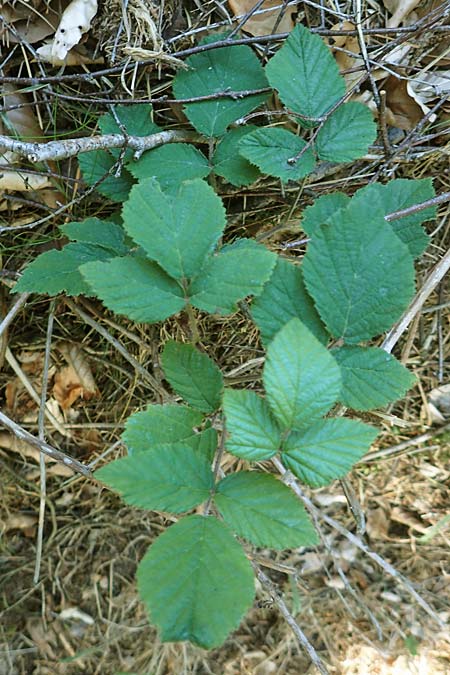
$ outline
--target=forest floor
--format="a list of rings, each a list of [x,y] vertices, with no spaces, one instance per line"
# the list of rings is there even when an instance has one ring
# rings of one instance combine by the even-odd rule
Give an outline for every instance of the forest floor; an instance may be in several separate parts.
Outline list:
[[[431,177],[437,194],[449,191],[450,2],[389,0],[382,2],[270,2],[274,12],[241,19],[256,3],[252,0],[198,2],[101,0],[91,27],[65,68],[37,59],[36,49],[52,34],[67,3],[62,0],[17,0],[1,4],[1,134],[15,130],[22,138],[61,139],[94,134],[99,115],[110,109],[109,100],[169,95],[176,64],[172,57],[212,32],[241,25],[243,37],[289,32],[295,20],[317,30],[329,43],[350,88],[368,65],[374,87],[382,92],[381,121],[369,79],[353,96],[370,106],[386,133],[365,158],[301,185],[290,183],[282,190],[275,179],[263,179],[248,188],[234,189],[224,182],[218,188],[230,214],[230,230],[258,236],[275,252],[301,236],[301,213],[316,197],[336,189],[349,193],[375,179]],[[417,375],[417,384],[403,401],[366,417],[382,430],[375,447],[348,476],[368,525],[360,546],[321,519],[322,546],[282,552],[259,550],[260,561],[330,672],[345,675],[436,675],[450,672],[450,636],[438,623],[450,620],[449,574],[450,386],[450,289],[447,277],[434,290],[395,348],[396,355]],[[5,428],[0,431],[0,675],[108,675],[131,674],[296,675],[316,672],[265,590],[257,588],[258,602],[221,648],[208,652],[186,644],[161,644],[136,593],[135,569],[150,543],[172,520],[165,515],[128,508],[112,492],[56,463],[47,463],[46,506],[44,529],[38,528],[41,476],[38,451]],[[125,453],[119,439],[127,416],[159,398],[141,373],[143,367],[158,377],[158,353],[167,338],[182,338],[189,328],[177,317],[158,325],[139,325],[108,312],[96,299],[31,296],[14,310],[17,297],[11,294],[16,273],[39,253],[55,246],[61,223],[112,213],[113,204],[84,185],[75,158],[37,167],[9,157],[14,182],[0,186],[0,278],[0,316],[13,319],[0,336],[0,405],[5,415],[37,437],[43,381],[48,389],[45,428],[46,441],[85,462]],[[253,382],[260,374],[262,352],[257,328],[238,312],[224,322],[208,316],[201,319],[202,342],[224,372],[241,382]],[[449,204],[442,204],[436,220],[425,224],[432,241],[417,265],[417,289],[450,248]],[[340,482],[307,493],[321,512],[355,533],[355,522]],[[162,102],[154,105],[154,121],[181,130],[187,124],[179,105]],[[273,53],[281,41],[276,37],[253,47],[263,61]],[[38,532],[44,534],[39,579],[34,583]],[[355,26],[359,11],[367,57],[365,64]],[[50,316],[54,319],[48,369],[44,366]],[[392,48],[377,62],[377,47],[390,44]],[[428,612],[411,593],[411,587],[425,600]],[[301,258],[302,245],[285,254]],[[397,571],[389,575],[387,563]]]

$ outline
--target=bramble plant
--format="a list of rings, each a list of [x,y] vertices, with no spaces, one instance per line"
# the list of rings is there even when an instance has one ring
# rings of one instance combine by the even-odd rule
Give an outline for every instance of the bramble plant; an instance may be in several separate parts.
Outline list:
[[[366,343],[396,323],[414,295],[414,259],[423,252],[429,240],[420,224],[434,216],[432,207],[391,223],[384,219],[387,214],[433,197],[433,188],[429,180],[394,180],[386,185],[372,184],[357,191],[351,198],[340,192],[324,195],[304,211],[300,227],[311,238],[301,265],[288,261],[248,238],[222,244],[227,216],[221,199],[204,179],[212,172],[236,186],[249,185],[265,173],[288,182],[308,175],[318,160],[350,161],[364,154],[376,135],[369,110],[357,102],[338,105],[346,89],[333,58],[321,40],[299,25],[264,69],[249,47],[237,45],[206,51],[186,59],[189,69],[176,75],[173,89],[178,100],[228,91],[273,88],[286,108],[286,115],[304,130],[304,138],[283,127],[230,126],[267,101],[267,93],[188,103],[184,109],[192,127],[210,142],[210,159],[190,143],[169,144],[147,152],[136,162],[127,149],[121,176],[109,175],[99,186],[99,192],[123,205],[120,216],[104,221],[91,217],[59,228],[72,241],[60,251],[45,252],[27,267],[14,290],[98,296],[109,309],[137,321],[154,323],[186,310],[192,327],[193,345],[168,341],[160,355],[166,381],[184,402],[150,406],[128,418],[123,436],[129,454],[96,471],[96,476],[132,506],[184,515],[155,541],[137,568],[139,592],[164,640],[189,640],[207,649],[220,644],[239,622],[254,599],[253,569],[236,536],[253,545],[278,549],[314,545],[317,540],[312,522],[294,493],[276,477],[249,464],[278,456],[283,465],[308,486],[322,486],[344,475],[365,454],[377,435],[376,429],[356,419],[328,416],[337,402],[356,411],[372,410],[402,397],[416,378],[393,356]],[[262,378],[265,394],[224,387],[223,375],[212,359],[197,346],[196,310],[224,316],[236,311],[238,301],[254,295],[250,310],[266,352]],[[86,183],[94,184],[117,164],[121,151],[87,153],[79,159]],[[118,107],[117,114],[128,134],[145,136],[161,130],[151,122],[149,107]],[[221,476],[220,461],[223,450],[247,461],[250,469]],[[108,113],[98,122],[104,134],[118,131],[117,121]]]

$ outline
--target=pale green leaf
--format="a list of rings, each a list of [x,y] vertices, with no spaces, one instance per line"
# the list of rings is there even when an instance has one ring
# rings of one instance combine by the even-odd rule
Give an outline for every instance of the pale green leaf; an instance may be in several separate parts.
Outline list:
[[[114,258],[106,262],[98,262],[90,263],[81,266],[80,270],[84,278],[95,293],[103,302],[105,306],[117,313],[127,316],[135,321],[152,323],[161,321],[178,312],[185,307],[185,300],[182,288],[156,264],[145,259],[131,256],[120,258]]]
[[[317,536],[306,512],[299,500],[288,487],[271,475],[257,472],[241,472],[225,477],[218,485],[214,500],[219,511],[227,524],[239,535],[257,546],[279,549],[316,545]]]
[[[330,353],[298,318],[293,318],[276,335],[272,342],[268,346],[263,378],[267,399],[279,423],[285,429],[304,429],[327,413],[338,399],[341,387],[341,381],[339,367]]]
[[[170,276],[182,280],[196,275],[203,266],[207,258],[212,252],[225,226],[225,211],[221,200],[207,183],[199,179],[182,183],[176,194],[169,194],[162,191],[156,180],[150,178],[142,181],[132,189],[129,200],[124,204],[123,211],[124,226],[129,235],[143,248],[148,256],[157,262]]]
[[[366,203],[379,203],[385,215],[398,211],[433,198],[435,193],[431,179],[412,180],[408,179],[394,179],[384,185],[379,183],[373,183],[357,191],[352,199],[362,199]],[[408,247],[411,254],[416,258],[422,254],[429,242],[429,238],[421,226],[423,222],[434,219],[436,215],[436,207],[430,207],[389,223],[397,235]]]
[[[80,266],[90,261],[97,261],[106,260],[113,257],[115,253],[101,246],[85,243],[72,243],[67,245],[61,250],[51,250],[43,253],[27,266],[14,288],[14,292],[35,292],[53,295],[64,292],[68,295],[76,296],[81,294],[92,295],[91,287],[83,278],[79,271]]]
[[[144,453],[138,453],[116,460],[96,471],[94,476],[117,492],[127,504],[145,509],[180,513],[191,509],[208,499],[214,484],[213,475],[208,461],[182,442],[162,448],[157,447]]]
[[[300,225],[303,231],[309,236],[313,236],[318,227],[327,223],[329,218],[331,218],[338,210],[347,206],[350,200],[346,194],[339,192],[334,192],[320,197],[310,206],[305,209]]]
[[[239,144],[239,153],[254,164],[264,173],[278,177],[283,181],[297,180],[312,172],[316,161],[312,150],[305,141],[286,129],[273,127],[259,129],[245,136]]]
[[[242,138],[258,128],[254,126],[249,125],[230,130],[223,138],[218,145],[212,159],[213,166],[215,173],[221,176],[233,185],[238,187],[248,185],[256,181],[261,175],[258,169],[246,159],[239,154],[239,144]]]
[[[204,648],[212,648],[222,643],[230,631],[236,628],[254,600],[254,581],[252,568],[241,547],[223,523],[214,518],[191,515],[177,522],[156,539],[140,563],[137,574],[139,592],[149,612],[151,620],[159,626],[162,641],[177,641],[188,640]]]
[[[80,153],[77,158],[83,178],[87,185],[92,186],[99,180],[105,176],[107,177],[95,188],[99,193],[116,202],[122,202],[126,200],[132,186],[135,182],[132,176],[125,167],[121,167],[119,176],[115,176],[118,166],[113,168],[117,161],[109,151],[99,150],[88,152]]]
[[[260,331],[262,341],[266,345],[272,340],[277,332],[291,319],[295,317],[299,318],[320,342],[326,343],[329,336],[322,323],[311,298],[307,292],[304,283],[301,268],[279,257],[269,280],[264,287],[263,291],[253,302],[251,308],[251,314]]]
[[[384,406],[402,397],[414,385],[416,378],[397,359],[380,348],[370,347],[346,346],[331,352],[341,369],[342,389],[339,399],[343,404],[356,410],[368,410]]]
[[[303,26],[298,24],[291,33],[279,51],[271,58],[266,67],[266,74],[271,86],[278,90],[281,101],[288,109],[310,118],[320,118],[345,94],[345,82],[329,49],[319,36],[313,34]]]
[[[327,225],[317,227],[303,262],[303,274],[307,290],[313,298],[320,315],[331,334],[336,338],[343,338],[346,342],[355,343],[370,339],[391,327],[407,307],[414,294],[414,269],[413,260],[406,245],[402,243],[385,220],[379,206],[373,202],[369,205],[360,200],[353,202],[328,219]]]
[[[226,315],[235,311],[237,302],[247,296],[259,294],[270,275],[276,260],[276,256],[262,245],[250,240],[242,239],[230,245],[224,246],[219,253],[213,256],[198,276],[193,281],[188,291],[192,304],[196,307],[211,313]]]
[[[318,422],[301,432],[292,432],[283,444],[282,461],[285,466],[304,482],[312,486],[322,486],[337,478],[343,477],[351,468],[369,449],[378,434],[376,429],[359,421],[343,418],[329,418]]]
[[[209,50],[192,56],[186,59],[185,63],[189,66],[189,70],[180,70],[173,82],[173,91],[177,99],[197,97],[222,92],[258,89],[267,87],[267,81],[262,67],[257,57],[249,47],[244,45],[237,45]],[[255,109],[267,99],[268,93],[236,98],[226,97],[184,105],[185,112],[193,127],[201,133],[211,137],[223,135],[230,124]]]
[[[165,377],[176,392],[195,408],[203,412],[210,413],[220,407],[223,387],[223,379],[220,370],[211,358],[191,345],[168,341],[165,346],[161,358]]]
[[[230,453],[251,461],[257,461],[269,458],[276,454],[280,446],[281,432],[265,400],[252,391],[227,389],[224,394],[223,407],[226,420],[226,428],[228,436],[226,442],[226,448]]]
[[[79,242],[98,245],[115,252],[117,256],[124,255],[128,252],[128,248],[125,244],[125,234],[123,228],[116,223],[108,221],[104,221],[94,217],[90,217],[80,222],[71,222],[60,227],[61,232],[70,239]]]
[[[130,454],[134,452],[146,452],[152,449],[155,445],[189,442],[197,435],[193,428],[201,425],[203,418],[202,414],[186,406],[174,404],[165,404],[163,405],[150,405],[144,410],[136,413],[128,417],[122,437]]]
[[[329,117],[320,130],[315,141],[315,146],[320,159],[335,162],[347,162],[364,156],[367,152],[370,145],[375,141],[377,132],[373,116],[368,107],[358,102],[349,102],[341,106]]]
[[[181,182],[205,177],[210,173],[211,168],[205,156],[192,145],[183,143],[172,143],[163,145],[152,150],[145,152],[137,162],[128,164],[128,168],[133,175],[140,180],[153,177],[157,179],[163,191],[174,188]]]

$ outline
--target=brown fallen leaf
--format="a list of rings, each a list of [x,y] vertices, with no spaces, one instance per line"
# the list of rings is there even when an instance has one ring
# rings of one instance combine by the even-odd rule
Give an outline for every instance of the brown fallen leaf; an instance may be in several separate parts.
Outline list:
[[[63,410],[68,410],[78,398],[88,400],[99,394],[88,360],[86,354],[79,345],[70,344],[66,342],[58,344],[58,349],[68,364],[68,366],[61,369],[57,372],[54,379],[53,394],[56,399]]]
[[[408,131],[413,129],[423,117],[422,109],[408,92],[406,80],[390,76],[385,82],[382,87],[386,92],[386,121],[391,126]]]
[[[360,49],[357,36],[342,35],[331,38],[329,42],[333,52],[340,71],[345,79],[347,90],[351,89],[354,84],[361,78],[361,71],[345,72],[362,66],[364,62],[360,55]],[[340,30],[354,30],[356,25],[351,22],[346,21],[335,24],[331,29],[335,31]]]
[[[40,462],[40,452],[37,448],[5,431],[6,432],[0,432],[0,448],[15,452],[23,456],[31,459],[38,463]],[[66,477],[73,477],[73,472],[69,467],[58,462],[47,456],[45,457],[47,468],[47,474],[52,475],[56,475]],[[37,470],[33,477],[39,476],[39,471]]]
[[[0,521],[0,530],[7,532],[11,530],[19,530],[23,531],[26,537],[34,536],[35,530],[35,526],[38,520],[36,516],[21,513],[9,515],[4,521]]]
[[[278,20],[283,8],[283,4],[282,0],[265,0],[259,8],[245,23],[242,29],[246,32],[254,36],[259,36],[272,34],[275,30],[277,33],[286,32],[290,32],[294,26],[294,16],[297,11],[296,6],[286,6],[279,22]],[[228,4],[236,17],[240,17],[248,13],[255,5],[258,0],[229,0]]]

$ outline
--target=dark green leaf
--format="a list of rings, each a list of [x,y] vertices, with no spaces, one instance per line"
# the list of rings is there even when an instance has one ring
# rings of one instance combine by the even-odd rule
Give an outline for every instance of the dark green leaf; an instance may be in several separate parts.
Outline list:
[[[182,288],[160,268],[157,264],[141,258],[130,256],[120,258],[114,258],[106,262],[87,263],[80,268],[81,273],[95,293],[102,300],[106,307],[119,314],[123,314],[136,321],[152,323],[161,321],[178,312],[185,307],[185,300]]]
[[[99,193],[116,202],[122,202],[126,200],[131,188],[135,181],[130,173],[122,166],[119,177],[115,175],[117,168],[112,169],[117,161],[108,151],[99,150],[78,154],[78,161],[84,180],[89,186],[93,186],[95,183],[106,175],[107,177],[95,188]],[[112,170],[109,176],[106,174]]]
[[[225,390],[223,403],[226,420],[226,429],[229,435],[226,441],[226,448],[230,453],[251,461],[257,461],[270,458],[277,452],[280,446],[281,432],[265,400],[252,391],[242,390],[230,390]]]
[[[301,268],[292,264],[286,260],[279,257],[271,277],[264,287],[263,291],[253,302],[251,308],[252,317],[260,330],[263,343],[267,345],[274,337],[277,332],[291,319],[295,317],[299,318],[320,342],[326,343],[329,337],[316,310],[312,300],[306,290],[303,280]]]
[[[220,407],[223,384],[221,372],[212,359],[205,354],[200,352],[191,345],[178,343],[174,341],[168,341],[165,346],[161,357],[164,373],[166,378],[176,392],[195,408],[203,412],[210,413]]]
[[[218,485],[214,500],[220,513],[228,525],[240,536],[259,546],[280,549],[315,545],[317,541],[317,537],[304,507],[290,489],[272,475],[255,472],[241,472],[226,477]]]
[[[188,640],[204,648],[211,648],[219,645],[231,630],[237,627],[245,612],[252,604],[254,596],[254,585],[252,568],[242,549],[225,526],[214,518],[193,515],[182,519],[159,536],[140,563],[137,574],[139,592],[150,614],[150,619],[158,625],[163,641],[175,641]]]
[[[181,143],[173,143],[161,146],[144,153],[138,161],[127,166],[133,175],[140,180],[153,177],[157,179],[162,190],[173,189],[184,181],[205,177],[210,173],[211,168],[205,156],[192,145]]]
[[[131,191],[129,200],[124,204],[123,211],[124,227],[129,234],[145,251],[148,256],[155,261],[171,276],[178,279],[185,279],[196,275],[212,252],[226,224],[224,207],[220,199],[208,184],[199,179],[182,183],[176,194],[164,193],[155,179],[146,179],[135,186]]]
[[[113,251],[118,256],[125,255],[129,250],[125,243],[125,236],[123,228],[116,223],[108,221],[104,221],[94,217],[90,217],[80,222],[71,222],[65,225],[60,226],[60,230],[70,239],[79,242],[98,245]]]
[[[282,460],[285,466],[304,482],[312,486],[320,486],[325,485],[336,478],[343,477],[358,460],[367,452],[378,433],[376,429],[359,421],[343,418],[329,418],[318,422],[301,432],[292,432],[288,437],[283,446]]]
[[[320,118],[345,94],[345,80],[340,76],[338,67],[329,49],[318,35],[313,34],[303,26],[298,24],[291,33],[279,51],[271,58],[266,67],[266,74],[271,86],[278,90],[281,101],[288,109],[310,118]]]
[[[337,400],[341,389],[341,382],[339,368],[330,353],[298,319],[294,318],[289,321],[276,335],[268,347],[263,377],[268,401],[279,423],[285,429],[302,429],[309,426],[328,412]]]
[[[335,162],[344,162],[351,161],[365,155],[370,145],[376,140],[376,128],[371,111],[364,105],[358,102],[349,102],[339,107],[327,120],[319,132],[315,141],[316,150],[320,159]]]
[[[408,305],[414,294],[414,269],[413,260],[406,246],[399,239],[385,220],[379,205],[356,200],[330,218],[327,225],[317,227],[303,262],[303,273],[307,290],[313,298],[320,315],[331,334],[336,338],[343,338],[346,342],[355,343],[370,339],[388,329],[394,324]]]
[[[141,508],[152,510],[170,511],[178,514],[191,509],[208,499],[214,483],[213,475],[208,461],[182,442],[161,448],[157,447],[144,453],[136,453],[130,456],[116,460],[95,472],[95,476],[104,483],[119,493],[127,504]]]
[[[137,104],[135,105],[117,105],[114,109],[115,116],[109,112],[103,115],[99,119],[99,126],[103,134],[123,134],[123,131],[116,121],[116,117],[120,122],[129,136],[148,136],[161,131],[161,128],[152,122],[152,107],[150,104],[146,105]],[[131,161],[133,157],[133,150],[127,149],[123,156],[125,162]],[[116,158],[120,157],[121,149],[112,149],[111,154]]]
[[[240,154],[254,164],[264,173],[281,178],[282,181],[297,180],[305,176],[313,170],[316,162],[312,150],[305,141],[289,131],[281,128],[274,127],[259,129],[245,136],[240,143]]]
[[[200,426],[203,419],[201,413],[185,406],[174,404],[165,404],[163,405],[149,405],[146,410],[138,412],[128,417],[122,437],[130,454],[137,452],[147,452],[157,445],[177,443],[191,444],[192,439],[198,436],[194,431],[194,427]]]
[[[79,271],[80,266],[90,261],[107,260],[115,254],[104,247],[85,243],[72,243],[67,245],[61,250],[51,250],[43,253],[31,263],[27,267],[14,288],[14,292],[34,292],[52,295],[64,292],[68,295],[92,295],[90,285],[84,280]]]
[[[340,400],[343,404],[356,410],[368,410],[384,406],[400,398],[414,385],[416,378],[396,359],[382,349],[374,347],[367,347],[347,346],[331,351],[340,366],[343,385]]]
[[[194,55],[186,59],[185,63],[189,66],[189,70],[180,70],[173,82],[173,90],[177,99],[197,97],[228,91],[239,91],[257,89],[267,87],[267,81],[262,67],[257,57],[249,47],[241,45],[215,49]],[[240,98],[224,97],[214,100],[185,104],[184,109],[189,120],[196,130],[208,136],[222,136],[230,124],[253,110],[267,99],[267,94],[259,94]]]
[[[223,138],[218,145],[212,160],[215,173],[221,176],[233,185],[238,187],[248,185],[256,181],[261,175],[258,169],[246,159],[238,153],[240,140],[258,127],[250,125],[230,130]]]
[[[334,192],[320,197],[315,201],[313,205],[306,207],[300,224],[303,231],[309,236],[313,236],[318,227],[327,223],[329,218],[331,218],[338,210],[347,206],[350,200],[346,194],[339,192]]]
[[[236,308],[236,302],[249,295],[256,295],[261,292],[263,286],[270,276],[271,272],[276,260],[276,256],[261,245],[251,240],[243,239],[222,248],[219,253],[212,257],[196,279],[194,279],[188,291],[191,301],[194,306],[207,312],[225,315],[233,312]]]

